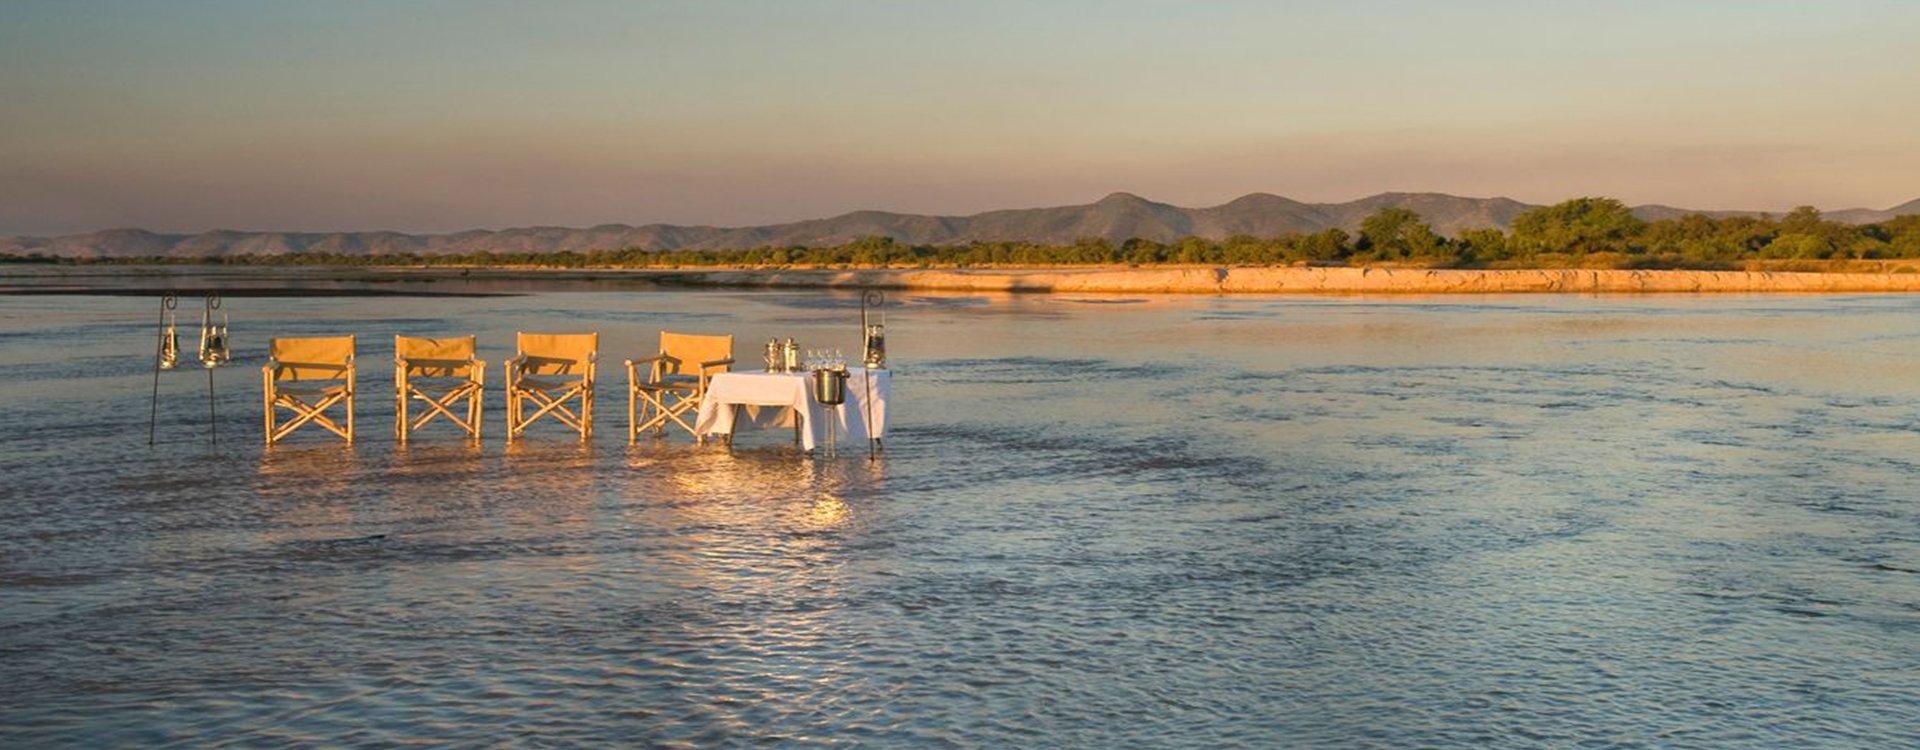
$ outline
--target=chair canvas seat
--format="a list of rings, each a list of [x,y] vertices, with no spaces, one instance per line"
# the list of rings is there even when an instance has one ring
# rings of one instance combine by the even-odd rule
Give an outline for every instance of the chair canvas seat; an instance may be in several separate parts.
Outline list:
[[[577,429],[583,442],[591,437],[593,395],[598,342],[598,334],[531,334],[522,332],[517,335],[518,356],[506,363],[509,442],[521,437],[529,425],[545,416]],[[533,407],[532,414],[526,413],[529,405]]]
[[[355,340],[353,336],[322,338],[278,338],[270,340],[270,361],[262,368],[265,433],[266,444],[273,445],[301,426],[312,424],[332,432],[351,444],[354,438]],[[344,405],[344,424],[329,416],[328,410],[336,405]],[[279,423],[278,414],[281,410],[291,411],[293,416],[285,423]]]
[[[275,390],[281,394],[304,396],[308,397],[329,395],[339,393],[343,393],[349,389],[343,384],[332,385],[291,382],[278,385]]]
[[[474,366],[480,363],[470,357],[463,359],[453,359],[414,357],[407,356],[404,352],[412,350],[413,344],[396,343],[396,357],[404,360],[409,373],[409,380],[453,380],[466,381],[471,380],[468,374]],[[414,339],[410,337],[395,336],[397,341],[438,341],[431,339]],[[435,347],[436,351],[442,347]]]
[[[701,378],[695,377],[671,375],[664,377],[662,382],[642,382],[635,385],[639,389],[656,391],[675,390],[690,391],[699,390],[702,386]]]
[[[688,418],[689,413],[697,409],[712,375],[730,370],[732,363],[732,336],[681,334],[662,331],[658,356],[625,362],[629,383],[629,443],[634,442],[640,433],[653,429],[657,435],[664,435],[669,424],[676,424],[699,438]],[[643,376],[641,369],[643,363],[647,368]]]
[[[395,418],[396,440],[406,443],[413,432],[437,418],[453,423],[475,441],[481,440],[485,363],[476,357],[476,337],[431,338],[395,336],[396,411]],[[412,415],[411,408],[417,402],[423,409],[417,416]]]
[[[559,378],[536,376],[524,376],[518,382],[518,386],[523,389],[547,392],[564,390],[578,386],[582,381],[578,378]]]
[[[475,383],[467,377],[409,377],[408,384],[416,390],[427,392],[449,392],[470,387]]]

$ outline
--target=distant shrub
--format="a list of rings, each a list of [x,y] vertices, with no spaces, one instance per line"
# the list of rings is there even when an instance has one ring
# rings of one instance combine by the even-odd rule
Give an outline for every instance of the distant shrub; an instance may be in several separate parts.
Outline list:
[[[1655,269],[1725,269],[1833,271],[1855,266],[1864,270],[1914,274],[1920,263],[1896,267],[1847,265],[1892,259],[1920,259],[1920,215],[1903,216],[1874,224],[1854,226],[1825,220],[1816,209],[1803,206],[1780,218],[1743,216],[1718,218],[1696,213],[1670,220],[1642,222],[1621,202],[1606,198],[1582,198],[1529,211],[1515,218],[1512,231],[1469,229],[1452,238],[1440,236],[1416,212],[1387,207],[1366,218],[1357,237],[1337,227],[1265,238],[1241,234],[1221,239],[1186,237],[1171,241],[1089,238],[1058,246],[1019,241],[978,241],[954,245],[914,245],[886,236],[863,237],[834,246],[768,246],[728,249],[650,250],[638,247],[581,251],[531,252],[454,251],[440,254],[304,252],[213,257],[55,258],[40,254],[0,254],[0,263],[42,263],[130,265],[209,264],[276,266],[351,266],[604,268],[842,268],[852,266],[908,268],[1126,265],[1339,266],[1375,263],[1397,267]]]

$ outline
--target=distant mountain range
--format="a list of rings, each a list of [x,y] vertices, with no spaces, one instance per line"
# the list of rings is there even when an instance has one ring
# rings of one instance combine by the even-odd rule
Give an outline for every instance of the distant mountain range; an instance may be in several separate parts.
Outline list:
[[[1514,217],[1537,206],[1503,198],[1469,198],[1433,193],[1386,193],[1345,203],[1306,203],[1258,192],[1212,208],[1183,208],[1118,192],[1087,205],[991,211],[967,216],[937,216],[864,210],[824,219],[751,227],[607,224],[588,228],[535,227],[436,234],[410,234],[387,231],[341,232],[264,232],[221,230],[192,234],[163,234],[137,229],[117,229],[56,237],[18,237],[0,240],[0,253],[86,258],[147,257],[199,258],[246,254],[333,253],[347,255],[394,253],[438,254],[479,252],[522,253],[640,248],[650,250],[750,248],[760,246],[832,246],[871,236],[885,236],[907,244],[949,245],[978,241],[1025,241],[1043,244],[1068,244],[1083,238],[1173,240],[1189,236],[1220,238],[1238,234],[1267,237],[1337,228],[1356,233],[1363,219],[1385,206],[1415,210],[1440,233],[1452,235],[1474,228],[1508,228]],[[1827,219],[1859,225],[1920,212],[1919,199],[1884,210],[1852,209],[1825,213]],[[1647,220],[1676,218],[1697,211],[1658,205],[1636,206],[1634,213]],[[1698,211],[1712,217],[1761,216],[1761,211]]]

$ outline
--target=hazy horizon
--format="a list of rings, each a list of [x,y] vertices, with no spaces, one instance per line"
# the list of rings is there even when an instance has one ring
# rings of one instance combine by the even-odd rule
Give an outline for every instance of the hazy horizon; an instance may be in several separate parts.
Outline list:
[[[763,225],[868,209],[944,215],[1086,203],[1118,190],[1181,206],[1212,206],[1258,191],[1311,202],[1341,202],[1383,192],[1433,192],[1547,203],[1589,194],[1697,209],[1886,208],[1920,197],[1920,101],[1902,93],[1920,71],[1920,5],[1879,0],[1827,3],[1631,2],[1569,8],[1490,0],[1437,6],[1398,0],[1344,8],[1132,3],[832,3],[620,4],[405,3],[313,6],[210,2],[168,4],[24,2],[0,7],[0,237],[108,229],[439,232],[534,225],[664,224]]]

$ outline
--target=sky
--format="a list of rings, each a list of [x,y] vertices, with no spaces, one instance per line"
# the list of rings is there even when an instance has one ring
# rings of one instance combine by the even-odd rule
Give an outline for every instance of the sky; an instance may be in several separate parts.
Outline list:
[[[182,233],[213,229],[450,231],[536,225],[777,223],[869,209],[938,214],[1087,203],[1119,190],[1182,206],[1213,206],[1254,191],[1330,203],[1391,191],[1426,191],[1547,203],[1591,194],[1700,209],[1885,208],[1920,197],[1920,5],[1912,0],[1313,1],[1084,1],[484,2],[86,2],[11,0],[0,4],[0,235],[49,235],[127,226]]]

